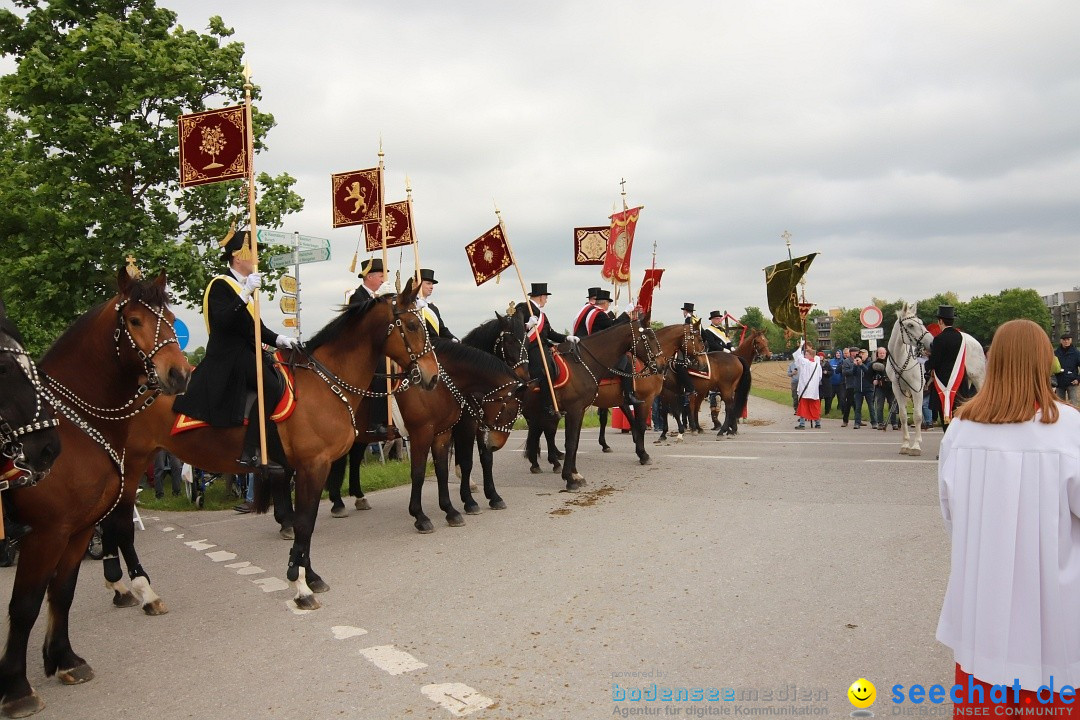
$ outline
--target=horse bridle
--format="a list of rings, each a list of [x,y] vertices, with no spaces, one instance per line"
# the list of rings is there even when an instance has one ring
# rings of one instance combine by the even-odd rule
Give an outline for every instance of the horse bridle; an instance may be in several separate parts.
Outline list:
[[[430,352],[434,353],[434,346],[428,333],[425,328],[424,334],[424,345],[419,353],[414,352],[405,332],[401,316],[407,313],[415,315],[422,328],[425,322],[419,309],[399,309],[396,295],[391,300],[393,320],[387,329],[386,335],[388,338],[396,327],[410,358],[410,365],[406,369],[409,379],[420,386],[422,379],[422,375],[418,364],[420,359]]]
[[[162,331],[162,324],[172,328],[171,324],[165,319],[164,308],[153,308],[142,300],[136,301],[157,317],[154,339],[154,344],[148,354],[139,349],[124,320],[122,310],[130,302],[130,298],[125,298],[116,304],[115,308],[117,315],[117,327],[114,332],[114,341],[118,359],[120,354],[120,335],[124,334],[142,362],[148,379],[145,388],[157,391],[160,382],[153,364],[153,357],[171,342],[180,346],[174,330],[171,336],[159,341]]]
[[[506,338],[516,338],[515,334],[510,330],[504,330],[500,331],[495,341],[493,349],[497,351],[505,363],[510,367],[512,371],[516,371],[518,367],[528,364],[527,347],[526,343],[523,339],[519,341],[519,350],[517,362],[511,365],[512,359],[506,345]]]
[[[638,355],[638,348],[639,342],[644,345],[647,360],[643,360],[647,372],[638,373],[632,372],[632,377],[645,377],[660,374],[658,360],[665,355],[653,328],[642,328],[640,332],[635,332],[631,350],[634,357],[640,359]],[[649,340],[650,336],[655,344],[655,351]]]
[[[911,317],[898,320],[903,343],[908,349],[908,355],[902,366],[898,365],[892,353],[888,355],[889,361],[898,379],[908,386],[908,391],[913,394],[916,390],[903,377],[905,372],[912,367],[912,363],[917,363],[917,354],[922,347],[922,339],[931,333],[923,326],[922,334],[916,338],[914,333],[908,329],[905,320],[917,319],[919,318]]]
[[[440,367],[440,376],[443,382],[457,403],[475,419],[479,429],[488,432],[493,431],[509,433],[520,414],[520,410],[506,421],[500,424],[499,422],[507,412],[507,407],[515,395],[514,390],[523,386],[522,382],[516,379],[503,384],[487,392],[478,399],[474,394],[465,394],[455,385],[450,376]],[[484,406],[493,403],[502,403],[499,411],[492,423],[488,424],[484,410]]]
[[[680,351],[684,358],[686,358],[685,362],[688,367],[691,355],[696,358],[707,354],[707,350],[703,347],[701,351],[695,353],[691,353],[689,347],[694,335],[691,324],[684,324],[683,336],[681,342]]]
[[[6,418],[0,415],[0,455],[9,460],[20,473],[29,478],[29,484],[35,484],[50,471],[37,471],[30,468],[23,447],[23,438],[33,433],[55,428],[59,425],[59,419],[45,417],[45,409],[42,401],[45,388],[42,383],[36,366],[25,349],[20,346],[13,338],[9,338],[14,345],[0,344],[0,352],[11,354],[17,358],[17,363],[35,391],[35,410],[33,418],[24,425],[12,427]]]

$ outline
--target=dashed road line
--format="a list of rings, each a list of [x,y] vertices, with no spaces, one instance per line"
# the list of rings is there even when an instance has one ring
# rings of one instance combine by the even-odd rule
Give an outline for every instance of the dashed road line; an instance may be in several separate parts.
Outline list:
[[[664,457],[681,458],[719,459],[734,460],[757,460],[761,458],[757,456],[740,456],[718,455],[701,455],[679,454],[668,454]]]
[[[334,626],[330,628],[335,640],[344,640],[366,634],[368,631],[360,627],[348,626]]]
[[[428,684],[420,688],[423,694],[449,711],[453,716],[462,717],[486,708],[493,704],[494,700],[484,696],[472,688],[461,683]]]
[[[360,655],[364,657],[381,669],[392,675],[398,675],[427,667],[427,664],[420,661],[407,652],[399,650],[392,645],[382,645],[365,648],[359,651]]]

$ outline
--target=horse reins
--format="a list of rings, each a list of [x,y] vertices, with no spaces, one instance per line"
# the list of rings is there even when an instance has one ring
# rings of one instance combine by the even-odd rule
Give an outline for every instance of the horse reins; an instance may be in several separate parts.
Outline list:
[[[917,339],[913,332],[909,331],[904,320],[900,320],[899,325],[901,336],[904,341],[912,341],[903,343],[908,349],[908,355],[902,366],[898,365],[892,353],[889,353],[888,358],[889,362],[897,376],[897,379],[907,386],[908,391],[912,396],[915,392],[915,388],[904,378],[904,373],[911,367],[913,362],[917,363],[917,348],[922,348],[922,339],[930,333],[923,326],[923,332]]]

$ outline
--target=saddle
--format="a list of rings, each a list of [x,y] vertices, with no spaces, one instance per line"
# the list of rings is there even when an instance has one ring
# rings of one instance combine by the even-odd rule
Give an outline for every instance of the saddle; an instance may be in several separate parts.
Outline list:
[[[280,350],[274,353],[274,361],[273,370],[281,382],[284,391],[269,419],[279,423],[289,418],[295,409],[296,402],[295,389],[295,379],[286,359]],[[177,413],[170,435],[176,435],[188,431],[211,426],[204,420],[191,417],[182,413]],[[255,393],[249,393],[245,406],[249,408],[255,397]],[[248,424],[246,411],[243,426]]]
[[[703,371],[694,368],[692,364],[687,367],[688,374],[694,377],[709,379],[711,376],[711,364],[707,354],[702,356],[705,360],[704,366],[705,366]]]

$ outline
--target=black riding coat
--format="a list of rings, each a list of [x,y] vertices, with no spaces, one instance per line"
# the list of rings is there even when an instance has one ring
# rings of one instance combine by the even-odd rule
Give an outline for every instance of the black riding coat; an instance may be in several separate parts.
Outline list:
[[[245,303],[229,281],[234,279],[231,275],[212,278],[205,295],[204,307],[209,333],[205,357],[194,370],[186,393],[176,398],[173,406],[176,411],[219,427],[231,427],[243,424],[247,392],[256,388],[255,342],[255,327],[253,317]],[[275,402],[281,391],[269,355],[263,352],[264,389],[268,403]],[[261,342],[272,346],[276,345],[278,334],[261,324]]]
[[[945,327],[932,341],[929,358],[926,365],[927,371],[932,371],[943,384],[947,383],[950,377],[964,341],[962,334],[955,327]]]

